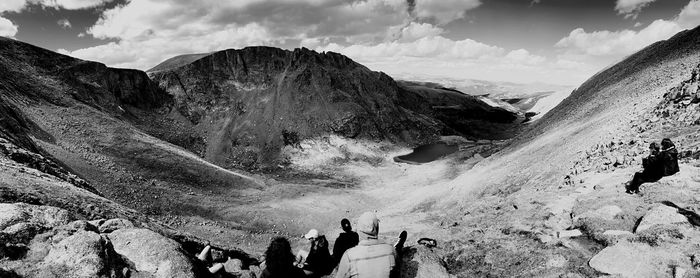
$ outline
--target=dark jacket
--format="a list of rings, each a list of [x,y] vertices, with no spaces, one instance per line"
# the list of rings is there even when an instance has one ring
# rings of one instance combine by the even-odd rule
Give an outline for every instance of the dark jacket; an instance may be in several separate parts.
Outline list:
[[[335,242],[333,249],[333,255],[336,265],[340,260],[344,252],[349,249],[358,245],[359,241],[359,237],[357,233],[353,231],[348,232],[344,232],[339,235]]]
[[[644,158],[642,163],[643,167],[643,174],[646,180],[653,181],[657,180],[664,176],[664,165],[662,159],[660,155],[654,155],[652,154],[645,158]]]
[[[671,147],[671,148],[661,151],[660,156],[662,161],[663,167],[663,176],[669,176],[679,172],[678,159],[678,152],[675,147]]]
[[[319,250],[317,252],[311,251],[306,260],[303,269],[308,270],[312,272],[314,277],[319,277],[330,274],[332,272],[336,265],[334,258],[331,255],[327,249]]]

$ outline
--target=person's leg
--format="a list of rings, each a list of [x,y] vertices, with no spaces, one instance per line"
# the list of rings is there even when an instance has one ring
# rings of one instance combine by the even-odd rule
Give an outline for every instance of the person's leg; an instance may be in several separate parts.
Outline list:
[[[296,260],[295,261],[297,265],[302,265],[305,263],[307,256],[308,258],[309,253],[308,251],[301,249],[303,250],[299,250],[296,256]]]
[[[224,269],[224,265],[220,263],[217,263],[213,265],[208,269],[210,273],[214,274],[217,273],[223,269]]]
[[[208,259],[211,258],[211,247],[212,246],[208,245],[204,247],[204,248],[201,252],[197,257],[200,261],[207,262],[208,262]]]
[[[626,187],[626,193],[630,193],[630,194],[635,192],[638,191],[638,188],[641,183],[642,173],[638,172],[636,172],[633,177],[633,178],[628,187],[627,189]]]
[[[396,251],[398,257],[400,257],[401,253],[402,253],[405,242],[407,238],[407,233],[406,231],[402,231],[399,236],[399,238],[395,244],[394,247]]]

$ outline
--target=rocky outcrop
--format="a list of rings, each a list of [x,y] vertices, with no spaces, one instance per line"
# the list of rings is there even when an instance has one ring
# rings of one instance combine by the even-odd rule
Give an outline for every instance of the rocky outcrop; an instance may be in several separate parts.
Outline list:
[[[83,220],[70,221],[75,217],[65,210],[55,207],[30,205],[22,203],[0,204],[0,269],[25,277],[202,277],[202,268],[196,268],[191,259],[178,243],[148,229],[134,229],[131,223],[123,219],[110,219],[103,222],[99,229],[90,222]]]
[[[146,273],[158,278],[184,278],[195,277],[195,270],[193,265],[189,258],[184,255],[182,249],[178,243],[147,229],[122,229],[112,232],[108,236],[114,247],[115,252],[121,255],[134,265],[135,271]]]

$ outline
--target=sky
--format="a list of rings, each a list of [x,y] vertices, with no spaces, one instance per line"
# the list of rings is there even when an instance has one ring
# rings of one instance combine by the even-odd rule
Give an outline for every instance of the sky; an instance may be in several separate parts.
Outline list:
[[[9,37],[82,59],[102,62],[110,66],[146,70],[171,57],[183,54],[200,53],[257,45],[273,46],[289,49],[304,47],[318,51],[340,52],[374,70],[383,71],[398,79],[427,80],[445,78],[460,80],[475,79],[493,81],[578,85],[597,72],[652,43],[669,38],[680,31],[700,26],[700,0],[229,0],[0,0],[0,36]]]

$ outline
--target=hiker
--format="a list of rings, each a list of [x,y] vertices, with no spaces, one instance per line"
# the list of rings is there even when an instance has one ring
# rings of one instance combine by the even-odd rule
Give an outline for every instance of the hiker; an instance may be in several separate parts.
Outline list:
[[[226,270],[223,263],[219,260],[215,261],[212,258],[211,251],[211,247],[208,242],[206,245],[197,257],[199,260],[210,266],[208,269],[210,273],[215,274],[225,274]],[[226,256],[227,260],[231,259],[230,257]]]
[[[678,152],[675,146],[672,141],[668,138],[664,138],[661,143],[661,148],[660,157],[662,162],[663,168],[663,176],[669,176],[679,172],[678,159]]]
[[[294,266],[294,258],[289,241],[283,237],[275,237],[271,242],[265,253],[265,269],[262,271],[261,278],[293,278],[306,277],[306,276],[303,270]]]
[[[359,242],[359,237],[356,232],[352,231],[352,227],[349,220],[345,218],[341,220],[341,227],[344,232],[340,233],[334,244],[333,251],[333,255],[336,266],[340,261],[344,252],[349,249],[356,246]]]
[[[307,258],[310,252],[303,249],[302,249],[297,252],[295,259],[295,265],[301,267],[304,265]],[[311,246],[311,248],[313,248],[314,242],[319,235],[319,234],[318,230],[314,229],[310,229],[303,237],[307,239],[309,242]]]
[[[664,174],[663,166],[659,151],[659,145],[655,142],[651,143],[649,148],[650,152],[649,156],[642,159],[643,171],[641,172],[636,172],[632,180],[629,184],[626,189],[626,193],[631,194],[639,192],[639,187],[642,183],[658,181]]]
[[[342,255],[336,276],[336,278],[348,278],[352,277],[357,278],[389,278],[395,268],[397,260],[396,247],[391,246],[378,240],[379,225],[379,221],[374,213],[370,212],[366,212],[360,216],[357,225],[357,230],[363,234],[364,239],[360,241],[358,245],[349,249]]]
[[[314,238],[310,251],[302,267],[307,277],[321,277],[329,274],[332,272],[336,265],[333,258],[330,253],[328,247],[328,242],[323,234]]]

